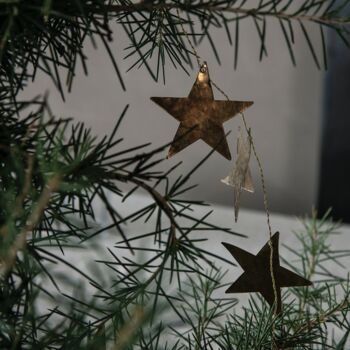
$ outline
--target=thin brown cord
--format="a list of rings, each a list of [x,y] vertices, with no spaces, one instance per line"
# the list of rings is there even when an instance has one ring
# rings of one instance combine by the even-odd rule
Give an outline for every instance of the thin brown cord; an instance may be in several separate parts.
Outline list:
[[[272,229],[270,217],[268,196],[266,186],[265,178],[261,160],[257,153],[254,141],[251,132],[251,128],[247,124],[244,114],[240,112],[243,122],[244,126],[250,140],[251,146],[258,165],[262,187],[264,208],[265,210],[269,235],[270,258],[269,264],[274,294],[274,315],[277,315],[278,299],[277,288],[276,283],[273,266],[273,254],[272,233]],[[227,94],[214,82],[210,80],[212,85],[229,101],[230,100]],[[277,348],[275,344],[275,324],[273,321],[272,326],[272,349]]]
[[[261,180],[263,195],[263,199],[264,207],[266,215],[269,234],[269,244],[271,253],[270,256],[270,265],[271,275],[273,286],[275,297],[275,314],[277,309],[277,292],[276,283],[273,271],[273,257],[272,234],[272,229],[270,217],[268,196],[266,186],[265,178],[261,160],[257,153],[254,141],[251,132],[251,128],[247,124],[244,114],[240,112],[244,125],[245,129],[249,137],[253,152],[257,162],[259,170]],[[228,96],[216,83],[211,80],[211,83],[229,102],[230,100]]]
[[[251,132],[251,130],[248,126],[244,114],[240,113],[242,118],[245,129],[249,137],[253,152],[257,162],[259,170],[262,188],[263,196],[263,202],[266,215],[267,223],[269,234],[270,260],[270,269],[271,277],[273,288],[275,301],[274,306],[274,315],[277,315],[278,299],[277,289],[273,266],[273,254],[272,233],[272,229],[270,217],[269,204],[264,173],[261,160],[257,153],[254,141]],[[192,53],[194,54],[197,60],[198,66],[201,67],[201,58],[197,52],[188,34],[183,25],[178,8],[176,8],[177,14],[180,21],[179,23],[188,43],[192,49]],[[210,80],[211,84],[229,101],[231,100],[226,93],[211,79]],[[275,338],[275,324],[273,321],[272,326],[272,349],[276,349]]]

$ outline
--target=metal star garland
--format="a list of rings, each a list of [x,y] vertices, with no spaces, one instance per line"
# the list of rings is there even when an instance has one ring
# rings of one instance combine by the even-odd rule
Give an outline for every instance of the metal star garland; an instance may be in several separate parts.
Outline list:
[[[244,272],[226,291],[226,293],[236,293],[259,292],[272,307],[275,301],[275,296],[270,268],[270,256],[271,252],[269,243],[268,241],[256,256],[237,247],[227,243],[221,242],[230,252],[244,270]],[[273,258],[273,271],[277,295],[276,313],[278,314],[282,311],[281,292],[281,288],[284,287],[309,286],[313,283],[295,273],[280,266],[279,259],[278,243],[279,239],[279,233],[277,232],[272,236]]]
[[[237,157],[234,168],[227,177],[221,180],[224,183],[234,188],[234,201],[235,223],[238,219],[238,215],[240,204],[240,196],[243,189],[249,192],[254,192],[254,188],[251,173],[249,168],[249,164],[251,152],[251,143],[249,135],[245,141],[241,130],[237,142]]]
[[[180,122],[175,136],[168,153],[168,158],[179,152],[196,141],[201,139],[214,148],[222,155],[226,158],[230,160],[231,156],[223,127],[223,123],[227,121],[253,104],[253,102],[247,101],[242,102],[236,101],[232,101],[214,100],[213,92],[209,76],[208,67],[205,62],[201,67],[196,80],[188,96],[183,98],[167,97],[151,97],[151,100],[159,105]]]

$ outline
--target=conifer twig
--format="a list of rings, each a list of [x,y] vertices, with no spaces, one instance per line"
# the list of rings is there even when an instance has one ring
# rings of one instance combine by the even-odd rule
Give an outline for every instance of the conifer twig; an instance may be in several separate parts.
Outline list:
[[[250,8],[246,8],[239,6],[233,6],[213,5],[209,3],[205,4],[200,3],[198,4],[188,4],[184,5],[175,3],[168,4],[164,3],[155,4],[141,1],[139,3],[131,5],[107,5],[106,10],[110,13],[129,13],[147,11],[147,12],[156,11],[167,10],[167,11],[179,9],[179,10],[190,11],[202,10],[214,13],[229,13],[244,16],[250,16],[256,18],[267,17],[271,17],[284,20],[307,21],[327,25],[343,25],[350,24],[350,18],[339,17],[337,18],[332,18],[328,16],[308,15],[302,15],[291,13],[287,13],[283,11],[275,11],[259,10],[259,8],[254,7]]]
[[[54,175],[46,184],[32,213],[28,219],[25,226],[20,232],[12,245],[8,250],[7,255],[1,258],[0,267],[0,274],[3,275],[7,274],[12,268],[15,262],[16,258],[18,252],[24,250],[26,246],[27,239],[27,235],[32,232],[32,231],[40,221],[41,217],[49,202],[52,194],[53,193],[58,190],[61,182],[61,175]]]

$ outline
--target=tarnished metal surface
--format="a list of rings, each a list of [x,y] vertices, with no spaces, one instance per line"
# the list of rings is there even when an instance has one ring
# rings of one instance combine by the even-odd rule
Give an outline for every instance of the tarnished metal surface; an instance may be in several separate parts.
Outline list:
[[[188,97],[181,98],[167,97],[151,97],[151,100],[159,105],[180,122],[179,126],[168,153],[168,157],[172,156],[196,141],[201,139],[216,150],[226,158],[230,160],[231,156],[222,124],[253,104],[253,102],[248,101],[242,102],[236,101],[214,100],[213,92],[209,77],[208,66],[203,64],[198,74],[197,78]]]
[[[236,293],[259,292],[272,307],[275,301],[275,296],[270,268],[270,256],[271,252],[269,242],[268,241],[256,256],[233,245],[226,243],[222,243],[229,251],[243,269],[244,273],[226,290],[226,293]],[[295,273],[280,266],[279,259],[279,233],[277,232],[272,236],[273,258],[273,269],[277,295],[277,305],[276,312],[280,313],[282,309],[281,294],[281,287],[287,287],[308,286],[312,284],[310,281],[300,276]]]
[[[224,183],[234,188],[234,203],[235,221],[237,222],[240,204],[240,196],[243,189],[249,192],[254,192],[254,188],[251,173],[249,168],[249,164],[251,152],[251,142],[249,136],[245,140],[241,129],[237,141],[237,158],[235,164],[235,166],[228,176],[221,180]]]

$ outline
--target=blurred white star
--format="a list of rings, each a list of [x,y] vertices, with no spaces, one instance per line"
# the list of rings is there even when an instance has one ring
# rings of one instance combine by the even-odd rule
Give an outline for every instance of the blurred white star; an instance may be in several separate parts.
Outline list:
[[[239,135],[237,141],[237,158],[235,164],[235,166],[228,176],[221,180],[225,184],[234,187],[234,204],[235,220],[237,223],[239,209],[240,205],[240,197],[242,190],[250,192],[254,192],[254,187],[251,174],[249,167],[249,164],[251,152],[251,143],[249,135],[245,140],[243,133],[239,128]]]

